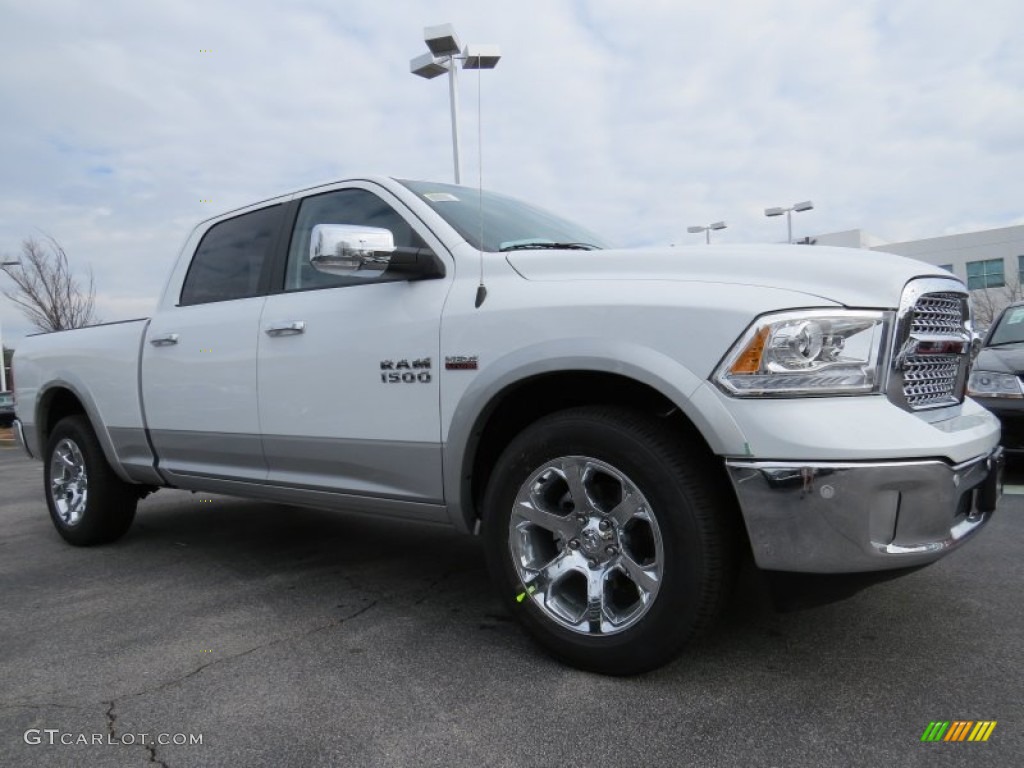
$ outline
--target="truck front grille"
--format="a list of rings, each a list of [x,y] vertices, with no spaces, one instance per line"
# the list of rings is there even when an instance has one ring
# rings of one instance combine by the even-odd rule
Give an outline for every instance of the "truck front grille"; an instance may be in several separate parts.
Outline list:
[[[956,392],[956,386],[960,365],[960,355],[924,356],[910,355],[904,360],[903,371],[904,384],[903,389],[908,405],[913,409],[959,402]]]
[[[952,337],[958,337],[965,332],[965,307],[966,297],[952,293],[938,293],[922,295],[914,305],[911,328],[911,335],[946,335]]]
[[[959,282],[945,279],[923,279],[911,283],[905,290],[897,320],[894,354],[889,390],[890,398],[902,406],[914,411],[957,404],[963,400],[970,354],[969,311],[967,292]]]

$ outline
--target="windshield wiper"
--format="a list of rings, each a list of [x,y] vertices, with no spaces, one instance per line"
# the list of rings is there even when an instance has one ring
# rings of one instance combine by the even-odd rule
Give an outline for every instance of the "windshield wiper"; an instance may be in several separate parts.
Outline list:
[[[503,246],[498,251],[505,252],[517,250],[548,249],[581,250],[597,250],[601,248],[596,245],[579,242],[539,242],[515,243]]]

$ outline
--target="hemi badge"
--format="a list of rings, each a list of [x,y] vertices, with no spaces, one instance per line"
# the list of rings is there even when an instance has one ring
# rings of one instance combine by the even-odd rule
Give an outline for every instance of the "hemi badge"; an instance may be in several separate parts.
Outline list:
[[[478,370],[478,356],[447,356],[445,359],[445,370]]]

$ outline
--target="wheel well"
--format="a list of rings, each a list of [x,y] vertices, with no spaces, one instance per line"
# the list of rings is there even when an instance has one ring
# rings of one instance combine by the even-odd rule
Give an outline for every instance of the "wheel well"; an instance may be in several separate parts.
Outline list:
[[[76,395],[67,388],[58,387],[50,390],[45,393],[39,406],[37,423],[40,442],[39,450],[43,452],[53,428],[65,417],[79,414],[87,416],[86,409]]]
[[[464,510],[470,530],[479,517],[482,498],[497,459],[511,440],[528,425],[552,413],[574,407],[592,405],[614,405],[625,406],[663,418],[688,441],[704,447],[709,458],[713,453],[704,438],[685,414],[668,398],[650,386],[622,375],[591,371],[568,371],[535,376],[512,385],[500,392],[481,416],[473,433],[475,448],[471,447],[471,459],[466,465],[469,470],[468,485]],[[723,465],[717,465],[721,478],[732,494]]]

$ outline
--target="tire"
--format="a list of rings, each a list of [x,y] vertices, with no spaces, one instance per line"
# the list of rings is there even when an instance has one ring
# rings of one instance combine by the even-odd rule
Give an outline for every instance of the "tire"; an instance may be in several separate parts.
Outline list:
[[[489,570],[502,600],[534,639],[559,660],[585,670],[612,675],[630,675],[652,670],[676,657],[684,645],[711,627],[724,608],[734,575],[735,503],[722,485],[714,459],[706,447],[655,418],[620,407],[585,407],[560,412],[539,420],[515,437],[497,461],[485,494],[483,530]]]
[[[44,476],[46,500],[51,519],[60,535],[69,543],[78,546],[88,546],[113,542],[125,534],[133,522],[138,500],[135,487],[121,480],[109,465],[88,419],[83,414],[63,418],[53,430],[48,441],[44,458]]]

